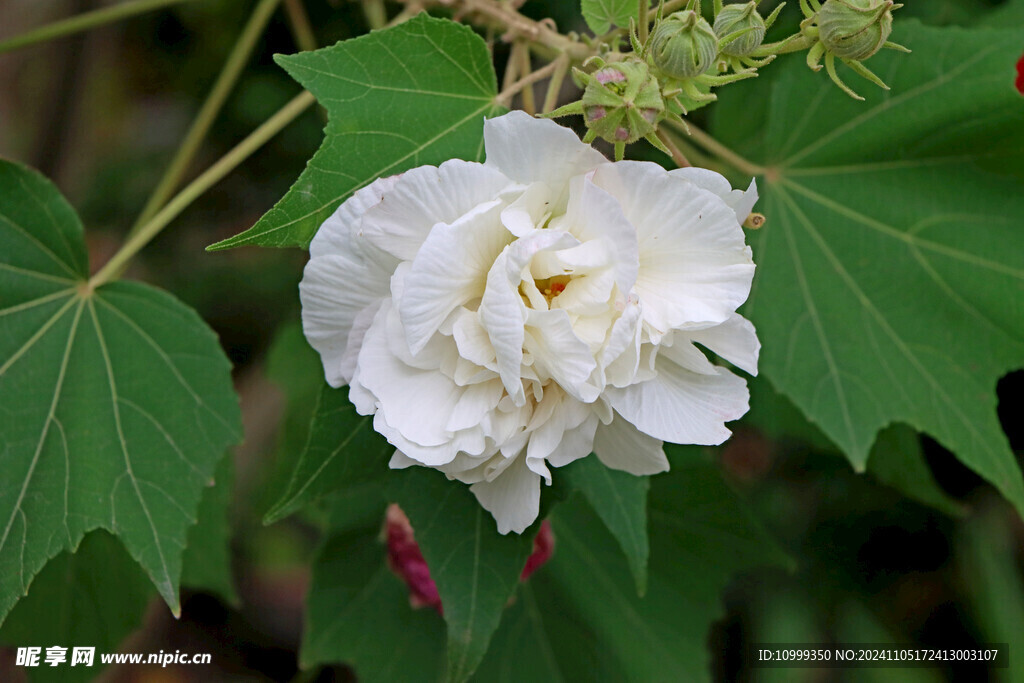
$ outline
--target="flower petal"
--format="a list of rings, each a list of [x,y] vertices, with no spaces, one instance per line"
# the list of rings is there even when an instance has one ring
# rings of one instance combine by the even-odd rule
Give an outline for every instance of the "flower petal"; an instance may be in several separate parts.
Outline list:
[[[530,234],[508,245],[498,257],[488,274],[486,287],[479,309],[480,322],[487,332],[496,354],[498,370],[508,394],[517,405],[525,404],[525,393],[522,386],[521,369],[523,357],[524,325],[526,318],[526,309],[519,292],[519,286],[523,279],[525,268],[536,253],[546,250],[569,248],[579,243],[570,235],[561,231],[542,230]]]
[[[639,244],[639,271],[635,289],[643,307],[644,322],[654,343],[670,330],[724,322],[748,296],[754,268],[750,250],[745,244],[743,232],[732,209],[717,196],[669,174],[657,165],[645,162],[621,162],[599,168],[594,175],[594,181],[618,199],[626,216],[637,229]]]
[[[720,367],[715,375],[698,374],[685,369],[659,354],[655,366],[658,374],[651,380],[623,388],[609,388],[606,393],[614,409],[639,430],[654,438],[681,444],[719,445],[731,434],[723,423],[740,418],[749,408],[749,393],[744,380]]]
[[[488,209],[473,212],[449,224],[436,224],[417,253],[405,278],[403,294],[398,304],[399,310],[411,352],[415,355],[423,348],[442,323],[456,308],[483,295],[488,272],[497,257],[512,238],[500,221],[501,203],[496,200],[479,206]]]
[[[535,521],[539,513],[540,491],[540,476],[527,467],[525,454],[519,454],[510,465],[491,481],[483,481],[473,484],[470,489],[480,504],[494,516],[500,534],[506,534],[510,532],[522,533]]]
[[[757,376],[757,365],[761,346],[752,323],[739,314],[734,314],[723,323],[705,329],[690,331],[686,333],[693,341],[701,344],[725,360],[754,376]]]
[[[393,187],[398,178],[392,177],[378,180],[359,190],[339,207],[322,225],[310,244],[310,258],[299,286],[304,334],[312,347],[320,354],[327,382],[332,386],[339,387],[349,382],[364,333],[381,299],[389,295],[390,277],[398,262],[390,255],[381,251],[357,234],[364,213],[380,202],[382,195]],[[362,325],[355,324],[360,317],[365,318]]]
[[[540,182],[551,188],[551,209],[560,212],[567,198],[569,179],[601,165],[609,164],[606,158],[589,145],[582,143],[573,131],[550,120],[535,118],[521,111],[512,111],[506,115],[486,120],[484,126],[486,165],[497,169],[513,181],[525,184]]]
[[[735,210],[738,222],[742,224],[750,214],[758,198],[755,180],[753,178],[746,191],[732,189],[729,181],[716,172],[697,167],[688,167],[667,171],[671,176],[683,178],[702,188],[712,192],[722,198],[725,203]]]
[[[450,461],[459,450],[482,450],[482,434],[476,437],[472,434],[449,431],[445,428],[466,390],[437,370],[427,370],[410,367],[393,353],[388,343],[388,317],[397,316],[389,299],[382,304],[366,336],[349,393],[360,414],[376,413],[374,427],[405,454],[427,465],[436,466]]]
[[[640,431],[621,415],[616,415],[610,424],[598,426],[595,433],[593,451],[606,467],[625,471],[638,476],[655,474],[669,470],[669,463],[663,451],[663,442]]]
[[[534,366],[542,378],[550,377],[567,393],[580,401],[587,403],[594,402],[601,391],[587,382],[597,365],[588,345],[574,333],[572,324],[567,313],[560,309],[541,311],[532,309],[527,312],[523,347],[532,357]]]
[[[370,242],[402,261],[412,261],[432,228],[439,223],[450,224],[474,210],[478,205],[493,202],[511,182],[493,167],[455,159],[447,161],[438,167],[422,166],[403,173],[395,185],[378,204],[366,212],[362,225],[362,232]]]

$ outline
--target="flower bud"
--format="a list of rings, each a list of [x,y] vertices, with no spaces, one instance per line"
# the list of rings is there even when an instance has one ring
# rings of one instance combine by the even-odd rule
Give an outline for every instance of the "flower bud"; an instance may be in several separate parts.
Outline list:
[[[892,11],[902,5],[894,5],[893,0],[826,0],[817,16],[821,42],[827,51],[842,59],[853,60],[864,60],[874,55],[884,46],[892,31]]]
[[[756,10],[757,0],[752,0],[745,4],[733,4],[725,5],[715,18],[713,30],[720,40],[729,35],[742,32],[742,34],[726,43],[721,44],[720,49],[722,53],[728,56],[743,57],[749,56],[762,44],[766,31],[765,21]]]
[[[681,80],[694,78],[701,75],[711,67],[719,53],[718,39],[711,25],[694,11],[688,10],[675,13],[659,22],[649,40],[649,54],[654,65],[667,76]]]
[[[622,61],[605,66],[592,74],[581,76],[587,84],[581,101],[585,123],[592,137],[599,137],[612,143],[632,143],[655,132],[657,123],[665,108],[657,80],[651,75],[646,64],[639,61]]]

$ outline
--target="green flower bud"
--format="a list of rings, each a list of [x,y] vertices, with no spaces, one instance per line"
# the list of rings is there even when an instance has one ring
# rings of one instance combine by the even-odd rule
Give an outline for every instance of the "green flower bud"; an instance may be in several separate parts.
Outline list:
[[[766,31],[766,25],[764,20],[756,10],[757,0],[752,0],[745,4],[733,4],[725,5],[715,18],[713,30],[720,40],[729,35],[743,32],[741,35],[721,45],[720,49],[722,53],[728,56],[743,57],[749,56],[762,44]]]
[[[648,51],[653,64],[667,76],[680,80],[690,79],[701,75],[711,67],[719,53],[718,39],[711,25],[694,11],[688,10],[674,13],[658,23],[649,40]]]
[[[826,0],[817,16],[821,42],[827,51],[842,59],[853,60],[864,60],[874,55],[884,46],[892,30],[892,11],[903,5],[895,5],[893,0]]]
[[[578,72],[579,77],[587,84],[581,102],[585,123],[589,130],[588,138],[599,137],[613,143],[632,143],[655,132],[657,123],[665,109],[658,82],[650,73],[647,65],[643,62],[630,60],[610,64],[591,74]]]

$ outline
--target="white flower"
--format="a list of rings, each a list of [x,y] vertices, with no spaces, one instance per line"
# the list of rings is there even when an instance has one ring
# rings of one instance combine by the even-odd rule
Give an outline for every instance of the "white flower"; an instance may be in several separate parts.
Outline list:
[[[360,414],[374,415],[374,427],[397,448],[390,467],[429,466],[470,485],[480,504],[494,515],[501,533],[524,531],[538,516],[541,477],[551,484],[551,470],[594,452],[604,465],[644,476],[669,469],[662,443],[719,444],[731,434],[723,425],[748,411],[746,381],[711,363],[696,344],[754,375],[760,346],[752,325],[734,311],[748,297],[754,266],[740,225],[757,199],[755,188],[735,192],[718,173],[692,168],[669,171],[649,162],[611,162],[559,125],[515,112],[485,122],[486,164],[454,160],[378,180],[354,194],[324,223],[310,246],[311,257],[300,286],[304,332],[322,359],[331,386],[350,385],[350,398]]]

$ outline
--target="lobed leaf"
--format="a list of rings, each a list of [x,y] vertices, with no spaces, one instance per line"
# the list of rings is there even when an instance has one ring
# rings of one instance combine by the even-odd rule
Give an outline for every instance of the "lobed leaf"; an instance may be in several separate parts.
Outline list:
[[[402,24],[312,52],[276,57],[276,61],[315,96],[330,114],[323,143],[289,192],[250,229],[209,247],[214,250],[250,244],[268,247],[307,246],[323,221],[352,193],[378,178],[393,175],[421,165],[438,164],[452,158],[483,160],[483,119],[502,110],[495,100],[497,85],[486,43],[468,27],[422,14]]]
[[[0,489],[0,619],[6,615],[46,562],[61,551],[76,548],[86,532],[99,528],[110,530],[144,568],[171,609],[178,613],[178,586],[188,527],[194,524],[200,499],[227,447],[240,439],[240,415],[230,376],[230,366],[213,333],[194,312],[167,293],[139,283],[115,282],[92,291],[87,285],[88,269],[81,222],[56,188],[40,175],[14,162],[0,161],[0,332],[0,466],[5,474]]]
[[[865,90],[867,103],[853,102],[824,78],[814,78],[797,59],[778,67],[762,136],[733,138],[730,125],[750,110],[744,94],[722,100],[717,133],[742,153],[750,146],[765,171],[759,183],[768,224],[752,240],[758,269],[745,314],[756,323],[763,345],[760,370],[845,452],[856,469],[863,470],[877,431],[892,422],[902,422],[933,436],[1024,512],[1024,479],[996,416],[995,383],[1001,375],[1024,364],[1024,244],[1015,218],[1024,211],[1024,102],[1013,87],[1013,66],[1019,57],[1020,39],[1014,32],[933,28],[907,22],[899,24],[896,38],[915,49],[911,56],[884,50],[868,64],[893,88],[890,92]]]
[[[581,0],[581,11],[588,26],[597,36],[607,33],[612,26],[628,27],[631,18],[635,20],[638,9],[638,2],[634,0]]]

